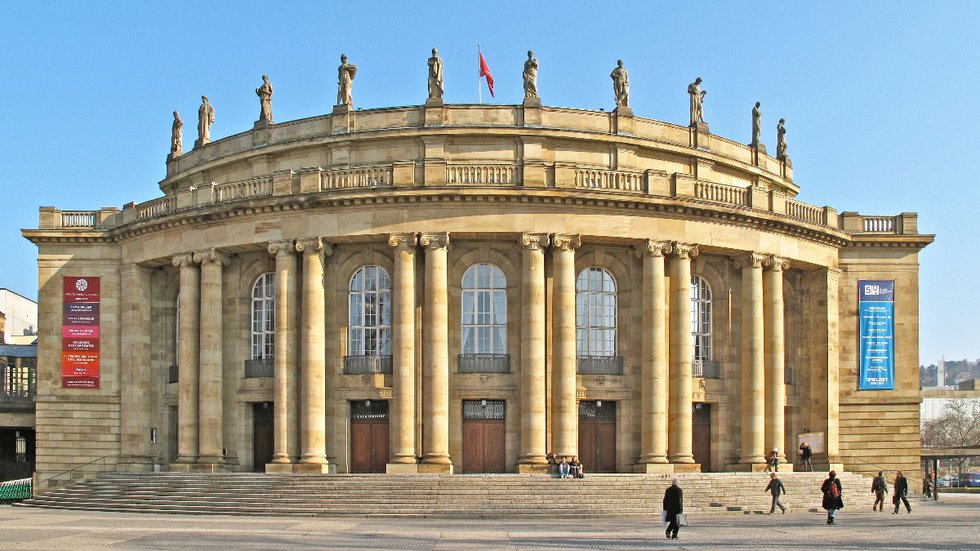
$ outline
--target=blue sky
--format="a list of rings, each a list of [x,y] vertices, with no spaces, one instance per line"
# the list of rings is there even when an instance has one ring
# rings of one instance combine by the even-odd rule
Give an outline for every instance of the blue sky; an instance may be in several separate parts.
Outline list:
[[[36,227],[39,205],[86,210],[157,198],[169,145],[171,111],[180,111],[186,123],[185,150],[190,148],[201,94],[207,94],[216,110],[214,139],[248,130],[259,112],[254,90],[266,72],[275,86],[274,115],[278,122],[328,113],[336,97],[336,70],[341,52],[360,68],[354,86],[354,106],[365,108],[419,104],[426,96],[426,60],[432,47],[438,47],[446,65],[446,102],[475,103],[477,95],[476,43],[480,42],[496,82],[496,103],[520,103],[522,96],[520,73],[527,49],[533,49],[540,63],[539,88],[544,104],[590,109],[613,108],[610,72],[621,58],[631,73],[631,103],[638,116],[687,124],[687,84],[700,75],[706,88],[705,117],[713,132],[742,142],[750,139],[750,111],[755,100],[763,103],[765,143],[775,151],[775,121],[784,116],[801,201],[876,216],[918,211],[920,232],[937,234],[936,242],[921,253],[921,360],[980,358],[980,288],[974,282],[979,267],[977,222],[980,101],[979,2],[612,2],[467,2],[456,8],[447,2],[164,2],[7,2],[0,4],[0,65],[3,69],[4,130],[0,134],[0,241],[6,258],[0,286],[36,297],[36,248],[20,236],[20,228]]]

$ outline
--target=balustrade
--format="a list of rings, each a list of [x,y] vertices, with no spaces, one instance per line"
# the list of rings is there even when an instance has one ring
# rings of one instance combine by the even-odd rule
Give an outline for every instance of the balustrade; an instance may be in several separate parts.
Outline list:
[[[794,200],[787,200],[785,204],[785,214],[789,216],[809,223],[822,225],[825,224],[824,217],[824,212],[822,208],[818,207]]]
[[[694,196],[699,199],[738,206],[748,206],[748,191],[744,188],[723,184],[698,181],[694,185]]]
[[[863,232],[890,233],[896,233],[895,217],[891,216],[863,216],[862,226]]]
[[[392,167],[370,167],[366,168],[324,171],[322,175],[321,189],[326,190],[350,188],[392,186]]]
[[[166,214],[174,211],[176,207],[176,198],[173,196],[167,196],[160,198],[142,203],[136,206],[137,212],[137,219],[142,220]]]
[[[612,171],[608,170],[579,169],[575,171],[575,187],[634,192],[645,192],[644,174],[639,172]]]
[[[510,165],[453,165],[447,167],[447,183],[452,184],[487,184],[512,185],[516,184],[517,167]]]
[[[61,211],[61,227],[66,228],[94,228],[96,224],[96,217],[97,211]]]
[[[273,189],[273,182],[271,178],[265,177],[227,183],[215,186],[214,191],[215,202],[219,203],[258,197],[271,196]]]

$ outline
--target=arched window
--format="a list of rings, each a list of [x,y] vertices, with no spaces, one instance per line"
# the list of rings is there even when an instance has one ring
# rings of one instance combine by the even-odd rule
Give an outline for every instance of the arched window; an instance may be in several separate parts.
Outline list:
[[[259,276],[252,288],[251,301],[251,359],[273,359],[275,351],[275,282],[273,272],[268,272]]]
[[[576,306],[577,356],[613,357],[617,355],[617,291],[616,282],[608,271],[600,267],[593,266],[582,270],[578,276],[576,286]]]
[[[348,356],[391,356],[391,282],[388,272],[382,267],[375,265],[366,265],[357,270],[351,279],[349,290],[349,329]]]
[[[700,276],[691,276],[691,313],[693,350],[692,359],[696,361],[706,362],[712,360],[712,296],[711,289],[706,280]]]
[[[507,321],[506,298],[506,280],[500,268],[492,264],[483,263],[470,266],[463,275],[461,300],[462,340],[461,350],[463,354],[506,354],[506,325]]]

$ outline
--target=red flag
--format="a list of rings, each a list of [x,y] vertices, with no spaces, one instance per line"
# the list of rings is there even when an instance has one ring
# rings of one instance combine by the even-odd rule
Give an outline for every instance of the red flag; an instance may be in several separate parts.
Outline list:
[[[494,81],[486,62],[485,58],[482,54],[482,51],[478,51],[479,55],[479,76],[484,77],[485,75],[487,81],[488,87],[492,97],[494,97]]]

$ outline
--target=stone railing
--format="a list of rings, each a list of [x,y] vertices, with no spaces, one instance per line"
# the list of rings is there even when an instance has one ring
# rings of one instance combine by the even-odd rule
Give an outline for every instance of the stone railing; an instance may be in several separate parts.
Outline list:
[[[640,172],[635,172],[589,169],[575,169],[575,187],[582,188],[635,192],[645,192],[644,174]]]
[[[579,355],[577,358],[577,373],[581,375],[623,375],[623,358],[618,356],[587,356]]]
[[[382,166],[353,169],[335,170],[322,172],[321,190],[326,190],[352,188],[391,186],[393,179],[391,166]]]
[[[369,374],[392,374],[392,355],[349,355],[344,357],[343,373],[352,375]]]
[[[252,358],[244,361],[244,374],[245,378],[249,378],[274,377],[274,362],[272,358]]]
[[[824,209],[819,207],[791,199],[787,199],[785,205],[785,215],[810,223],[823,225],[828,223],[824,215]]]
[[[482,184],[515,185],[518,180],[518,167],[511,165],[449,165],[447,169],[447,184]]]
[[[872,233],[894,233],[896,228],[895,216],[864,216],[862,222],[862,231]]]
[[[478,354],[458,354],[459,370],[460,373],[507,373],[510,371],[509,364],[509,354],[499,354],[482,353]]]
[[[696,359],[692,361],[692,376],[698,378],[703,378],[720,379],[720,366],[719,362],[711,360],[706,360]]]
[[[137,215],[137,219],[142,220],[164,215],[173,212],[176,208],[176,198],[173,196],[167,196],[152,200],[136,205]]]
[[[214,185],[214,201],[217,203],[240,200],[258,197],[272,196],[273,190],[273,182],[272,178],[266,177],[259,177],[246,180]]]
[[[707,182],[697,181],[694,185],[694,196],[702,200],[721,203],[738,206],[748,206],[748,192],[747,188]]]
[[[96,216],[99,211],[81,211],[73,210],[71,211],[61,211],[61,227],[66,228],[94,228],[96,225]]]
[[[917,214],[908,212],[893,216],[874,216],[864,215],[854,212],[842,212],[840,216],[840,228],[851,233],[863,233],[893,235],[910,235],[917,234]]]

